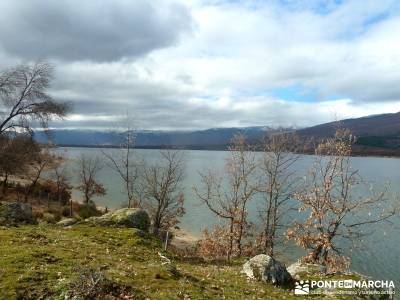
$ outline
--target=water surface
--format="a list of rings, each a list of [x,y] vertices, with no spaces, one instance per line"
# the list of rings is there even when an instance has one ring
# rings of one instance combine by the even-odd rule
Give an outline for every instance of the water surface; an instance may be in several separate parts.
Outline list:
[[[396,280],[396,287],[400,285],[400,237],[399,233],[400,221],[397,217],[391,224],[381,226],[362,241],[358,250],[347,253],[352,259],[351,269],[373,277],[380,280]],[[186,175],[183,183],[185,196],[185,204],[186,214],[181,220],[180,226],[187,231],[195,235],[200,235],[202,230],[220,222],[196,197],[193,191],[193,186],[200,184],[200,171],[210,168],[223,174],[225,161],[229,153],[222,151],[205,151],[183,150],[185,157],[185,171]],[[388,182],[391,183],[389,196],[394,201],[400,201],[396,193],[400,194],[400,159],[392,158],[362,157],[355,157],[351,159],[353,169],[359,169],[360,173],[364,180],[372,182],[378,187]],[[124,196],[122,183],[119,177],[110,169],[106,167],[99,173],[99,179],[107,189],[107,196],[96,198],[96,204],[112,208],[118,208],[126,204],[126,196]],[[73,181],[77,182],[76,163],[76,158],[83,154],[102,157],[101,150],[94,148],[59,148],[60,152],[71,158],[68,163],[73,171]],[[305,175],[314,158],[310,155],[304,155],[294,166],[299,177]],[[135,152],[146,161],[152,161],[158,159],[160,155],[159,150],[146,150],[140,149]],[[289,261],[293,261],[300,257],[302,252],[300,249],[289,246],[281,254]],[[249,210],[255,222],[261,203],[257,199],[249,205]],[[78,191],[74,191],[74,197],[78,199],[82,197]],[[106,151],[120,151],[117,149],[110,149]]]

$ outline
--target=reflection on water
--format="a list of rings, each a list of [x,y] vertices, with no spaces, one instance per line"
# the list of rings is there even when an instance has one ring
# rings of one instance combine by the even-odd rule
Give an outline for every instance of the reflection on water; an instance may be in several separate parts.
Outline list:
[[[395,219],[392,224],[380,226],[365,239],[353,253],[348,253],[352,259],[351,269],[383,280],[396,280],[398,287],[400,283],[400,257],[399,253],[400,241],[399,231],[400,227],[400,219]],[[219,222],[209,210],[197,200],[193,192],[192,187],[200,182],[199,172],[209,167],[223,173],[227,152],[219,151],[185,151],[186,165],[186,175],[184,183],[186,200],[185,204],[186,214],[182,219],[180,226],[193,234],[200,234],[204,228],[208,228]],[[390,158],[356,157],[352,159],[353,169],[359,169],[362,177],[366,180],[380,186],[387,182],[391,183],[390,190],[393,201],[400,201],[394,195],[400,192],[400,159]],[[95,199],[97,204],[111,208],[118,208],[126,203],[126,198],[123,193],[122,181],[111,169],[105,168],[101,172],[99,178],[107,190],[107,196]],[[73,174],[77,174],[73,159],[83,154],[102,156],[100,150],[92,148],[60,148],[59,151],[71,159],[69,163]],[[313,160],[313,156],[302,156],[295,167],[299,176],[305,175]],[[159,150],[144,150],[140,149],[135,152],[146,161],[156,160],[159,155]],[[293,261],[301,255],[300,249],[290,247],[282,253],[284,258]],[[260,199],[256,200],[249,205],[249,214],[255,217],[253,221],[257,221],[258,210],[260,206]],[[80,198],[80,192],[74,191],[74,198]],[[107,151],[120,151],[116,149]],[[77,175],[74,179],[76,184]]]

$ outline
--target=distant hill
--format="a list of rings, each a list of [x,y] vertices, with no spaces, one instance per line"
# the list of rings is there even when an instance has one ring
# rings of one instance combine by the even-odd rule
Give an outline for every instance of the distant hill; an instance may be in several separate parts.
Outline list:
[[[400,150],[400,112],[397,113],[374,115],[358,118],[342,120],[341,122],[345,128],[349,128],[356,137],[356,144],[354,148],[355,151],[359,151],[376,152],[373,154],[379,154],[378,152],[385,150]],[[317,139],[329,137],[334,135],[337,122],[331,122],[303,129],[297,131],[298,135],[304,138],[312,138]]]
[[[248,127],[244,128],[218,128],[196,131],[140,131],[136,132],[136,139],[135,143],[137,147],[147,148],[176,147],[192,149],[226,149],[232,137],[236,134],[244,134],[250,141],[259,140],[265,135],[274,133],[283,129],[274,129],[267,127]],[[122,143],[121,134],[117,132],[108,131],[70,130],[49,130],[50,137],[41,132],[37,132],[34,138],[40,142],[47,142],[50,138],[56,145],[81,146],[116,146]]]
[[[400,135],[400,111],[399,113],[374,115],[358,118],[341,120],[341,122],[345,127],[350,129],[355,135],[360,136],[383,136]],[[303,129],[297,131],[299,135],[305,136],[322,137],[333,136],[337,122],[331,122]]]
[[[234,128],[216,128],[194,131],[136,131],[136,147],[143,148],[173,148],[219,150],[225,150],[229,144],[232,137],[236,134],[244,134],[250,142],[259,141],[263,136],[295,130],[289,128],[277,129],[260,126],[256,127]],[[343,126],[350,129],[356,137],[356,144],[353,148],[354,155],[393,155],[400,156],[400,111],[399,113],[375,115],[358,118],[342,120]],[[122,136],[119,132],[107,131],[73,130],[50,130],[50,138],[54,143],[60,146],[85,146],[89,147],[100,146],[119,146],[122,141]],[[337,122],[331,122],[295,131],[303,139],[305,152],[313,153],[314,142],[334,135]],[[42,132],[37,132],[34,137],[40,142],[47,142],[49,137]]]

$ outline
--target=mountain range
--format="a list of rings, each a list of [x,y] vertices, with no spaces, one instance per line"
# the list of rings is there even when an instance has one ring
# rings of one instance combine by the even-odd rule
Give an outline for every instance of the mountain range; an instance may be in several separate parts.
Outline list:
[[[136,138],[135,143],[138,148],[159,148],[174,147],[191,149],[225,150],[233,135],[241,133],[245,135],[251,141],[255,141],[260,139],[264,136],[278,133],[284,131],[296,132],[302,139],[314,139],[318,140],[335,135],[334,134],[337,122],[331,122],[300,129],[286,128],[256,127],[234,128],[214,128],[205,130],[189,131],[139,131],[135,132]],[[396,113],[375,115],[365,117],[341,120],[342,126],[349,128],[356,137],[356,144],[354,147],[354,152],[367,153],[381,155],[398,155],[400,152],[400,112]],[[99,146],[111,147],[119,145],[122,140],[122,134],[114,131],[72,130],[49,130],[48,134],[41,132],[35,133],[35,138],[40,142],[45,142],[51,139],[56,145],[63,146],[84,146],[88,147]]]
[[[350,129],[356,138],[356,142],[353,148],[353,152],[366,152],[374,154],[397,154],[400,150],[400,112],[396,113],[392,113],[366,116],[366,117],[357,118],[342,120],[340,122],[343,127]],[[297,133],[301,138],[310,138],[319,139],[328,137],[334,135],[337,126],[337,122],[332,122],[298,130]]]
[[[155,148],[176,147],[190,149],[209,149],[224,150],[229,143],[232,137],[236,134],[244,134],[250,140],[257,140],[261,138],[266,134],[277,133],[281,129],[275,129],[268,127],[248,127],[244,128],[214,128],[205,130],[191,131],[135,131],[135,146],[142,148]],[[69,130],[50,130],[47,135],[43,132],[37,132],[34,137],[40,142],[47,142],[50,138],[56,145],[65,146],[115,146],[121,144],[123,136],[120,132],[112,131]]]

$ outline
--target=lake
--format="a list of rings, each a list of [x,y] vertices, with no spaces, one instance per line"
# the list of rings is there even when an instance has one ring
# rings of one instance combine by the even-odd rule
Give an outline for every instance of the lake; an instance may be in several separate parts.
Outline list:
[[[400,283],[400,233],[400,218],[396,217],[391,224],[383,224],[365,239],[357,250],[346,254],[351,257],[351,269],[358,272],[371,276],[379,280],[395,280],[397,288]],[[186,174],[184,181],[185,204],[186,214],[181,220],[180,227],[195,235],[200,235],[202,230],[220,222],[205,206],[201,204],[194,194],[193,186],[200,184],[200,177],[198,173],[208,167],[223,173],[225,162],[228,152],[220,151],[203,151],[181,150],[185,152]],[[400,159],[392,158],[364,157],[355,157],[351,159],[353,169],[359,169],[361,176],[367,181],[381,186],[387,182],[391,183],[389,196],[395,201],[399,201],[400,189]],[[110,168],[104,168],[99,175],[99,179],[107,189],[107,195],[94,199],[99,206],[106,206],[110,208],[119,208],[127,201],[123,193],[123,187],[120,179]],[[102,156],[101,151],[95,148],[59,148],[58,151],[70,159],[68,163],[72,169],[76,168],[75,159],[82,154]],[[304,155],[296,162],[295,169],[300,176],[306,174],[314,158],[310,155]],[[296,261],[301,255],[302,251],[296,247],[288,245],[283,252],[283,257],[288,261]],[[136,153],[146,161],[156,160],[159,156],[159,150],[137,149]],[[260,204],[255,201],[249,205],[250,215],[256,215]],[[74,199],[82,198],[78,191],[73,191]],[[109,149],[106,151],[120,151],[117,149]],[[77,175],[72,179],[76,183]]]

